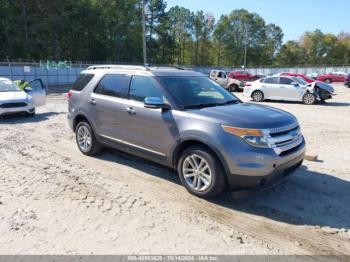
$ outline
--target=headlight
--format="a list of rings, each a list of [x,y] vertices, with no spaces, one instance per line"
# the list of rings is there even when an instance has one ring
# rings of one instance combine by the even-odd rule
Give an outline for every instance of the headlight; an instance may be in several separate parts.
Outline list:
[[[222,125],[223,130],[228,133],[235,135],[243,139],[249,144],[256,147],[266,147],[264,148],[270,147],[268,143],[267,138],[262,130],[258,129],[251,129],[239,128],[228,126]]]

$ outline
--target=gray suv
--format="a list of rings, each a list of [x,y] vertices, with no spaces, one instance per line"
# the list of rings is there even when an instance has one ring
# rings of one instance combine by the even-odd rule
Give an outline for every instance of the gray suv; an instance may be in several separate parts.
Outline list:
[[[236,97],[216,83],[200,73],[172,68],[133,66],[102,65],[104,66],[93,66],[82,72],[68,94],[69,113],[68,117],[71,128],[75,132],[77,145],[82,153],[89,156],[97,154],[104,145],[177,169],[181,182],[189,192],[199,197],[210,198],[222,192],[225,188],[238,189],[266,188],[274,185],[301,165],[304,158],[305,144],[297,119],[292,115],[281,110],[265,106],[243,103]]]

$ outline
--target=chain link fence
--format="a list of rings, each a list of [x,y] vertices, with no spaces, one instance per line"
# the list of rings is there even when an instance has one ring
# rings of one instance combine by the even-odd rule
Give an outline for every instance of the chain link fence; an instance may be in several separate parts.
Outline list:
[[[23,79],[28,81],[39,78],[48,86],[51,85],[63,85],[72,84],[80,73],[89,66],[96,63],[87,64],[85,63],[73,63],[64,61],[62,62],[42,62],[38,63],[24,62],[0,62],[0,77],[5,77],[14,80],[19,80]],[[313,67],[303,67],[305,66],[297,67],[261,67],[247,68],[246,70],[254,74],[271,75],[283,72],[288,72],[304,74],[313,73],[322,74],[330,72],[341,72],[350,73],[350,65],[348,66],[335,66]],[[182,66],[184,68],[200,72],[208,76],[211,69],[220,69],[229,72],[233,70],[241,70],[241,68],[227,67],[216,67]],[[113,64],[107,62],[104,64]]]

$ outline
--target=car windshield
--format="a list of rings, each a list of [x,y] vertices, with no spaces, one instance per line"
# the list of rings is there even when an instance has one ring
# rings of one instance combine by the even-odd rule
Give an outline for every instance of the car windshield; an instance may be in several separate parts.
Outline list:
[[[298,83],[302,85],[306,85],[307,83],[303,78],[299,77],[292,77],[293,79],[294,80]]]
[[[7,79],[0,79],[0,92],[12,92],[21,91],[19,87],[14,83],[11,80]]]
[[[193,109],[206,107],[217,106],[221,106],[231,104],[240,103],[240,101],[233,95],[222,87],[211,80],[204,76],[162,76],[157,78],[161,85],[165,87],[172,97],[182,106],[186,109]]]

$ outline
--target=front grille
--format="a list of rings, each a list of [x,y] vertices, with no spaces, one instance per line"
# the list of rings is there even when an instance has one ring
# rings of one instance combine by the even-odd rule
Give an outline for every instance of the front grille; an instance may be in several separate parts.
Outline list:
[[[22,102],[18,102],[16,103],[5,103],[0,105],[0,108],[11,108],[26,107],[27,105],[27,103]]]
[[[299,146],[293,147],[290,149],[284,151],[280,153],[280,155],[281,157],[286,156],[293,153],[297,151],[301,148],[301,144],[297,145]]]
[[[286,127],[278,128],[270,130],[268,138],[269,145],[272,147],[279,156],[285,156],[297,151],[301,145],[303,141],[303,136],[302,136],[300,128],[298,124],[293,124],[295,125],[290,125]]]
[[[273,133],[270,133],[270,136],[273,137],[281,136],[286,135],[291,132],[293,131],[297,131],[299,128],[299,126],[297,126],[293,128],[285,131]]]

